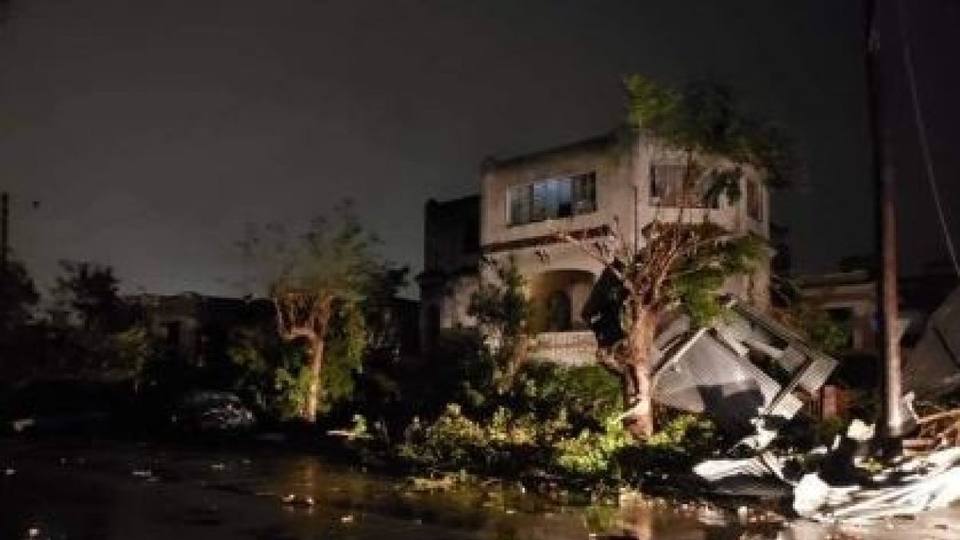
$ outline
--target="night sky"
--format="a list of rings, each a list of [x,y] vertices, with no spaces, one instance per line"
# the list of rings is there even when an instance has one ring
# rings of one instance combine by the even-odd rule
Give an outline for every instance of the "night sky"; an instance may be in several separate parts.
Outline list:
[[[12,0],[11,17],[0,31],[0,187],[14,194],[12,244],[37,278],[48,282],[59,259],[93,260],[114,265],[127,291],[239,293],[232,285],[242,272],[234,245],[247,222],[277,220],[298,224],[347,197],[355,199],[364,222],[383,237],[385,256],[418,269],[422,256],[422,209],[427,198],[447,199],[477,192],[479,162],[487,155],[505,156],[585,138],[613,128],[624,115],[619,76],[636,71],[670,83],[706,78],[732,86],[751,109],[783,126],[797,140],[797,152],[806,165],[806,182],[776,196],[773,220],[790,227],[795,268],[806,272],[832,269],[840,257],[873,251],[873,216],[858,2],[830,0],[801,2],[605,1],[454,1],[163,0]],[[955,236],[960,237],[960,110],[959,39],[960,1],[928,0],[909,14],[934,158]],[[890,119],[895,131],[900,178],[903,259],[908,272],[945,255],[921,167],[897,55],[889,63]]]

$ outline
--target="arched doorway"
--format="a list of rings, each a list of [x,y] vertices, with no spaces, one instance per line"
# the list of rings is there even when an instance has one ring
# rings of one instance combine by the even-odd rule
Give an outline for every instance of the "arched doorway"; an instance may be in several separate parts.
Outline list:
[[[568,331],[572,328],[571,311],[571,303],[569,295],[564,290],[556,290],[551,293],[547,299],[546,314],[546,331],[556,332],[559,331]]]
[[[581,320],[580,312],[594,282],[594,276],[591,272],[575,270],[551,270],[537,275],[530,282],[530,298],[534,309],[532,327],[535,332],[563,332],[586,329],[586,324]]]

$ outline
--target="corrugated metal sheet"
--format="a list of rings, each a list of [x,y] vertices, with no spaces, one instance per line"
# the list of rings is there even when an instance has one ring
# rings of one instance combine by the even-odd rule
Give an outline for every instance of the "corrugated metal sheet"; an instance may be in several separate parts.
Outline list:
[[[807,370],[802,374],[798,386],[812,394],[818,391],[825,383],[829,376],[837,366],[838,362],[833,358],[825,356],[817,356]]]
[[[790,419],[802,408],[802,401],[792,393],[794,388],[801,388],[811,393],[817,392],[837,364],[836,360],[809,347],[799,339],[799,335],[752,308],[735,305],[733,314],[707,331],[691,331],[688,318],[678,318],[659,336],[655,376],[654,397],[661,404],[690,412],[706,414],[715,420],[721,428],[732,434],[743,436],[756,432],[758,418],[765,415]],[[791,381],[783,386],[750,359],[750,350],[759,352],[772,358],[792,376]]]
[[[740,356],[708,334],[703,334],[673,366],[661,372],[656,381],[655,398],[660,404],[691,412],[708,414],[725,431],[738,435],[746,435],[754,430],[752,420],[770,405],[780,390],[780,386],[750,361]],[[802,406],[794,396],[786,396],[774,413],[789,418]]]

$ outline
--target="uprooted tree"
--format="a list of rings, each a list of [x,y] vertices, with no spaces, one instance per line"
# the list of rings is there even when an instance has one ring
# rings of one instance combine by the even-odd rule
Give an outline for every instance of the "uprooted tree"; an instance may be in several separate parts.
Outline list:
[[[728,90],[714,85],[694,84],[679,90],[664,87],[636,74],[625,79],[629,100],[630,137],[642,138],[682,159],[681,192],[670,209],[661,212],[640,231],[635,243],[622,235],[617,224],[611,224],[605,237],[588,239],[573,233],[557,231],[560,238],[576,245],[603,264],[617,285],[611,291],[622,336],[599,353],[598,360],[621,378],[625,403],[624,424],[636,438],[644,439],[653,434],[655,427],[651,357],[658,327],[666,315],[681,310],[700,326],[723,312],[720,291],[730,277],[749,274],[765,255],[765,240],[749,233],[736,234],[711,220],[710,212],[701,209],[717,207],[721,196],[731,203],[739,199],[743,178],[750,173],[770,185],[784,185],[793,168],[777,130],[744,117]]]
[[[282,226],[270,225],[261,229],[251,228],[241,245],[242,250],[266,270],[267,293],[275,309],[277,331],[283,340],[303,343],[308,357],[307,388],[300,415],[306,422],[315,422],[321,395],[321,373],[328,339],[336,332],[346,330],[331,327],[334,321],[360,321],[356,315],[371,286],[387,268],[375,254],[376,237],[363,229],[356,218],[348,202],[336,207],[334,219],[319,217],[313,220],[305,231],[291,237]],[[351,357],[357,356],[363,347],[362,340],[350,339]]]

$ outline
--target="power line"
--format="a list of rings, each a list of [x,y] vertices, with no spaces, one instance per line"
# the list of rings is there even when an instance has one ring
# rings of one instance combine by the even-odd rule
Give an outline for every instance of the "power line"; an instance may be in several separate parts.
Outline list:
[[[911,49],[905,29],[906,20],[902,6],[902,0],[897,0],[897,9],[898,17],[903,21],[898,26],[900,32],[901,48],[911,95],[912,108],[918,132],[918,137],[926,172],[926,176],[932,194],[945,244],[956,274],[960,279],[960,266],[941,201],[927,136],[926,126],[920,105]]]

